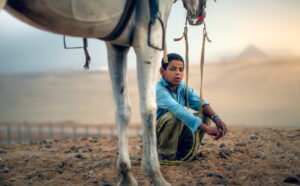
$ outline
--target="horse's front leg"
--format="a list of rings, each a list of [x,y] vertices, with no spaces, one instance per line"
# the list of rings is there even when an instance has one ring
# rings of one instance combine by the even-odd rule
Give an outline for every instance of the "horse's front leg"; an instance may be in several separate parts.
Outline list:
[[[119,140],[118,144],[119,150],[119,155],[117,163],[117,168],[121,175],[121,179],[118,185],[137,185],[137,181],[134,178],[130,172],[131,165],[128,153],[128,126],[130,118],[131,111],[131,107],[127,87],[126,77],[127,55],[129,47],[124,47],[110,44],[106,43],[108,54],[108,63],[110,75],[111,80],[114,94],[115,106],[115,120],[118,125],[119,135]]]
[[[6,4],[6,0],[0,0],[0,12],[1,10],[5,5]]]
[[[160,166],[158,161],[158,157],[156,143],[156,129],[155,131],[156,112],[157,108],[156,103],[156,91],[155,89],[156,85],[156,81],[158,70],[160,52],[149,47],[146,43],[140,47],[135,47],[135,51],[137,55],[137,68],[140,104],[141,115],[143,123],[143,154],[142,167],[143,173],[147,176],[151,177],[154,185],[162,186],[163,185],[170,185],[163,177],[160,171]]]

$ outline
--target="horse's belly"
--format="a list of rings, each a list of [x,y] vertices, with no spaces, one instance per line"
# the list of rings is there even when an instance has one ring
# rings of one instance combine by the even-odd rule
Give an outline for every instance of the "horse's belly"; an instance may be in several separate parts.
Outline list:
[[[119,20],[126,2],[122,0],[8,0],[6,10],[20,19],[36,27],[53,32],[63,34],[82,37],[102,37],[108,35],[113,29]]]

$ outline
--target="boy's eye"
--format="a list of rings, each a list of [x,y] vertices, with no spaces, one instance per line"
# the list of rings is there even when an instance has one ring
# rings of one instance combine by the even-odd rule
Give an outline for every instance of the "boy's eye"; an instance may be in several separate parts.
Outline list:
[[[180,72],[183,72],[184,70],[184,68],[179,68]]]
[[[175,71],[177,69],[173,67],[170,68],[171,71]]]

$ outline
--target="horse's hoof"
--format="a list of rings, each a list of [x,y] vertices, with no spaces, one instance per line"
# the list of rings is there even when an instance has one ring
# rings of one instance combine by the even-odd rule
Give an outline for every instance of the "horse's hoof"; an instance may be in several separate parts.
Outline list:
[[[137,186],[138,184],[138,183],[131,173],[126,173],[128,174],[124,175],[121,176],[121,180],[119,181],[118,186]]]
[[[166,181],[162,175],[157,176],[153,177],[152,182],[153,180],[153,185],[156,186],[171,186],[171,184]]]

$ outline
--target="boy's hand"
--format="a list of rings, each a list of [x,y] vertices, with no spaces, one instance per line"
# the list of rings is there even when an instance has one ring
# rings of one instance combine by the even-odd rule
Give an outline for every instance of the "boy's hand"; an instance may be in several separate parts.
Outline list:
[[[227,128],[225,123],[219,118],[216,118],[215,121],[215,123],[218,129],[221,134],[221,137],[225,136],[227,132]]]
[[[222,136],[222,135],[219,131],[217,127],[210,127],[203,123],[200,125],[200,129],[204,131],[206,133],[211,136],[215,136],[214,139],[215,140],[217,140],[221,138]]]

